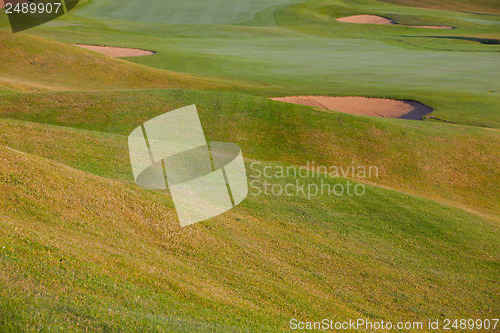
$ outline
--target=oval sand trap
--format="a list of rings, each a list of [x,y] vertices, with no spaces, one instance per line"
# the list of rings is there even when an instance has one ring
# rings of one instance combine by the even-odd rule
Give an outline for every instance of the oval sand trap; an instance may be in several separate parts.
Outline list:
[[[388,118],[392,118],[416,120],[420,120],[425,116],[431,113],[433,109],[421,103],[414,101],[407,101],[387,99],[358,97],[339,97],[317,96],[293,96],[287,97],[271,98],[272,100],[315,107],[345,113],[361,115]]]
[[[337,21],[348,23],[367,24],[395,24],[393,20],[386,18],[374,15],[354,15],[356,16],[351,16],[337,19]]]
[[[346,23],[367,24],[379,24],[398,25],[393,20],[379,16],[373,15],[356,15],[337,19],[337,21]],[[447,26],[407,26],[410,27],[418,28],[439,29],[452,29],[455,27]]]
[[[105,46],[86,45],[82,44],[74,44],[72,45],[90,50],[103,54],[113,57],[130,57],[143,56],[152,55],[156,52],[144,50],[129,48]]]

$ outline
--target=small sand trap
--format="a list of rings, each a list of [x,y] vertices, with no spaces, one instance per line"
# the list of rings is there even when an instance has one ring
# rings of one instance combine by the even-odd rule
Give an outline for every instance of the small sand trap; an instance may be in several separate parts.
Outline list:
[[[289,97],[271,98],[272,100],[315,107],[345,113],[361,115],[388,118],[392,118],[416,120],[420,120],[425,116],[431,113],[433,109],[415,101],[408,101],[376,98],[354,97],[338,97],[316,96],[293,96]]]
[[[105,46],[86,45],[80,44],[74,44],[72,45],[90,50],[103,54],[113,57],[130,57],[143,56],[152,55],[156,52],[144,50],[128,48]]]
[[[356,15],[337,19],[337,21],[346,23],[367,24],[377,24],[394,25],[398,25],[393,20],[379,16],[373,15]],[[407,26],[410,27],[418,28],[437,29],[454,29],[454,27],[448,26]]]
[[[337,21],[348,23],[367,24],[395,24],[393,20],[386,18],[374,15],[358,15],[354,16],[351,16],[337,19]]]

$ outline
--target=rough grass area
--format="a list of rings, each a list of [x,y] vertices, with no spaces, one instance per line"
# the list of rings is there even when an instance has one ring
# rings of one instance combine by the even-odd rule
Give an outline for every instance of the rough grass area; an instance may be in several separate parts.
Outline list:
[[[141,189],[129,183],[105,179],[42,158],[1,147],[0,152],[0,227],[0,268],[0,330],[100,330],[125,331],[150,330],[286,331],[290,318],[309,320],[326,317],[339,320],[347,317],[392,320],[404,319],[424,320],[437,314],[448,317],[474,316],[485,317],[499,310],[493,296],[497,292],[498,228],[477,216],[421,199],[385,189],[369,187],[365,197],[317,197],[310,201],[300,197],[250,197],[242,206],[223,216],[181,231],[177,225],[172,203],[168,197]]]

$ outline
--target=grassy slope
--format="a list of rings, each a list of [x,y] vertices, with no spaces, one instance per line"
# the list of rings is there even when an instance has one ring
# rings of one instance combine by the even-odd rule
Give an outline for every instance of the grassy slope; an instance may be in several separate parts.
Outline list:
[[[199,77],[155,69],[108,57],[72,46],[24,34],[16,34],[0,29],[0,87],[11,90],[38,91],[73,90],[103,90],[133,88],[164,88],[181,87],[204,88],[225,87],[224,83]]]
[[[365,197],[317,197],[310,201],[300,197],[251,197],[235,210],[211,221],[179,232],[170,198],[137,187],[130,182],[105,179],[39,157],[0,147],[1,226],[0,329],[4,330],[33,330],[43,328],[51,330],[232,330],[253,331],[260,330],[285,331],[289,318],[314,319],[377,318],[387,320],[413,319],[424,320],[437,314],[447,317],[473,316],[484,317],[499,310],[493,296],[499,291],[494,279],[498,272],[498,228],[477,216],[425,200],[370,186]],[[77,130],[2,121],[2,125],[24,128],[27,133],[49,138],[61,137],[60,146],[80,147],[83,156],[88,152],[86,146],[77,142],[86,137],[94,142],[97,151],[106,150],[110,136]]]
[[[434,0],[379,0],[388,3],[406,6],[421,7],[425,8],[438,9],[450,10],[457,11],[467,11],[490,14],[500,14],[500,3],[495,0],[463,0],[459,1],[451,0],[442,0],[438,1]]]
[[[312,160],[321,165],[341,165],[346,167],[352,163],[379,167],[381,178],[370,180],[376,183],[496,215],[500,209],[497,196],[500,177],[497,169],[499,158],[497,150],[500,138],[497,131],[444,124],[359,117],[343,114],[330,114],[305,107],[270,101],[266,99],[236,94],[182,90],[163,91],[137,91],[133,92],[89,93],[29,94],[4,98],[0,111],[0,116],[118,134],[126,136],[139,124],[167,111],[186,105],[194,104],[198,106],[209,138],[214,141],[226,141],[238,143],[249,158],[303,165]]]

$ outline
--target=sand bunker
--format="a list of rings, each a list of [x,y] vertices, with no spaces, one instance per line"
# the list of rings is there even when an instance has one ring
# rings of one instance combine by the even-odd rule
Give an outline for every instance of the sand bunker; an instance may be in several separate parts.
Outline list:
[[[409,101],[386,99],[358,97],[338,97],[316,96],[293,96],[289,97],[272,98],[272,100],[304,105],[345,113],[361,115],[388,118],[392,118],[416,120],[420,120],[425,116],[431,113],[433,109],[415,101]]]
[[[396,24],[393,20],[386,18],[374,15],[358,15],[354,16],[351,16],[337,19],[337,21],[348,23],[367,24]]]
[[[393,20],[386,18],[374,15],[356,15],[337,19],[337,21],[346,23],[367,24],[379,24],[394,25],[398,25]],[[410,27],[418,28],[439,29],[452,29],[455,27],[447,26],[407,26]]]
[[[72,45],[90,50],[103,54],[113,57],[130,57],[143,56],[152,55],[156,52],[144,50],[128,48],[105,46],[86,45],[80,44],[74,44]]]

